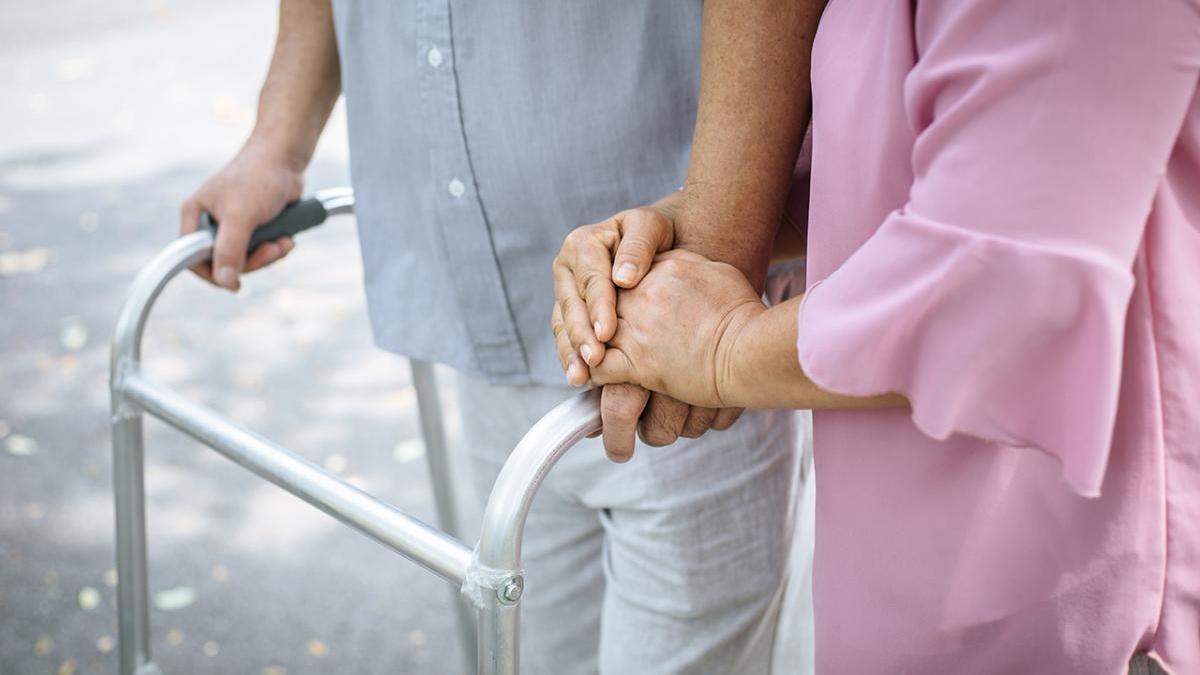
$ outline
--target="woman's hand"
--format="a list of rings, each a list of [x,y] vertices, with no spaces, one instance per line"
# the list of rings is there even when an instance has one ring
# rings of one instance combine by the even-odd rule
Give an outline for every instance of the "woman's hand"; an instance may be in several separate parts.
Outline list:
[[[736,268],[686,251],[676,250],[659,255],[648,273],[635,288],[620,291],[617,300],[617,328],[600,363],[591,367],[592,381],[598,384],[632,383],[695,405],[717,408],[727,407],[721,394],[730,370],[733,343],[746,323],[766,310],[755,290]]]

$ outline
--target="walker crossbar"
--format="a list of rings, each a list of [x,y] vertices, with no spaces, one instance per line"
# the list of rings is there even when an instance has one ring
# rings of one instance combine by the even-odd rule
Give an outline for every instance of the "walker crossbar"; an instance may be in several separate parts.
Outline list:
[[[148,313],[164,286],[183,269],[210,258],[214,237],[212,225],[174,241],[143,268],[132,285],[117,320],[110,364],[118,578],[119,666],[121,675],[153,675],[161,672],[150,655],[142,416],[146,412],[183,432],[240,465],[455,584],[470,598],[478,617],[478,632],[458,602],[465,657],[484,675],[513,675],[519,671],[519,606],[524,583],[520,563],[521,539],[530,504],[547,472],[568,448],[600,427],[598,391],[582,393],[553,409],[527,433],[502,467],[485,509],[479,544],[475,553],[456,537],[454,482],[448,471],[431,364],[414,361],[413,370],[440,524],[445,531],[436,529],[332,475],[320,467],[144,377],[140,371],[140,344]],[[315,197],[296,204],[260,229],[274,238],[319,225],[327,216],[352,212],[354,200],[349,188],[319,192]]]

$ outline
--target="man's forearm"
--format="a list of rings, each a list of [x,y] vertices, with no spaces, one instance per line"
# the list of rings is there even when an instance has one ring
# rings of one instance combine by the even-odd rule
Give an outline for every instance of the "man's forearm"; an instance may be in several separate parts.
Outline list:
[[[330,0],[281,0],[278,35],[270,67],[259,98],[257,118],[250,142],[263,145],[271,151],[279,153],[294,168],[301,171],[308,164],[320,135],[341,91],[340,69]]]
[[[676,224],[676,246],[734,265],[759,289],[763,287],[773,241],[782,214],[809,113],[810,86],[809,73],[811,45],[824,0],[706,0],[704,12],[700,99],[690,164]]]

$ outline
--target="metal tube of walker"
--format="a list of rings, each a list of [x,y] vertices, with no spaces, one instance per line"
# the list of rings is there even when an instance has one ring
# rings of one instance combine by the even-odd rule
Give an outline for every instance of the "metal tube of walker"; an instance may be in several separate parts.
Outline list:
[[[145,410],[261,477],[277,485],[337,519],[454,583],[462,584],[472,552],[466,545],[339,479],[316,465],[273,443],[226,420],[214,412],[136,374],[126,375],[123,388],[127,396]]]
[[[494,587],[483,587],[480,596],[478,639],[480,675],[515,675],[519,670],[519,603],[523,585],[520,560],[521,546],[525,524],[532,501],[546,474],[568,449],[588,435],[600,429],[599,390],[591,390],[571,398],[551,410],[528,431],[507,459],[492,489],[484,514],[474,571],[485,570]]]
[[[198,232],[177,240],[157,255],[139,274],[130,288],[116,323],[110,361],[111,428],[113,448],[113,469],[118,591],[119,675],[151,675],[158,672],[151,659],[150,640],[144,485],[144,442],[141,411],[128,400],[120,385],[126,371],[136,366],[140,353],[141,337],[149,308],[168,280],[184,268],[207,257],[212,245],[212,235],[208,232]]]

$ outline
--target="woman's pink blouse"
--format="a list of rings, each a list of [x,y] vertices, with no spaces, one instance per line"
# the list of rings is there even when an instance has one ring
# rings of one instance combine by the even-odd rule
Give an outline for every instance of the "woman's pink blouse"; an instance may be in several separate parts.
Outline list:
[[[819,412],[814,416],[817,487],[815,587],[817,673],[1123,673],[1133,652],[1150,649],[1177,673],[1200,673],[1200,228],[1200,9],[1194,0],[831,0],[822,19],[813,54],[814,117],[809,236],[810,289],[799,314],[798,354],[804,370],[822,387],[845,394],[903,393],[911,410]]]

